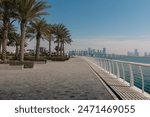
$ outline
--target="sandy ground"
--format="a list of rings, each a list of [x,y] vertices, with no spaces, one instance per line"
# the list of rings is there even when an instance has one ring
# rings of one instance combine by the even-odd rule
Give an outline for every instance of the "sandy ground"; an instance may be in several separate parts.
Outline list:
[[[46,64],[37,64],[33,69],[15,70],[0,70],[0,99],[16,99],[21,100],[19,99],[26,100],[65,100],[88,100],[86,99],[93,100],[99,100],[103,99],[105,100],[109,99],[113,99],[101,82],[98,79],[85,61],[79,58],[73,58],[68,61],[64,62],[49,62]]]

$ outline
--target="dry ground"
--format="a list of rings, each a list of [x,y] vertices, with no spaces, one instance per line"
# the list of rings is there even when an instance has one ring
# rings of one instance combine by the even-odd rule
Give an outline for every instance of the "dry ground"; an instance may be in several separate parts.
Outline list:
[[[78,99],[83,100],[91,99],[89,100],[102,99],[113,99],[101,82],[98,79],[85,61],[80,58],[73,58],[68,61],[64,62],[50,62],[50,61],[46,64],[37,64],[33,69],[15,70],[0,70],[0,99],[10,99],[37,100],[53,100],[51,99],[58,100],[56,99],[63,100],[71,100]]]

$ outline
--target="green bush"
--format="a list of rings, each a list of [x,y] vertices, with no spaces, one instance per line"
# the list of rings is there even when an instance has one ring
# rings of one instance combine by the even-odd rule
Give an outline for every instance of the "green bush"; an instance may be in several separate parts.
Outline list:
[[[42,56],[37,60],[35,58],[35,56],[25,56],[24,59],[25,60],[27,61],[46,61],[46,57],[42,57]]]
[[[12,65],[24,65],[24,68],[33,68],[34,66],[34,62],[28,61],[21,62],[17,61],[10,61],[9,64]]]
[[[56,61],[64,61],[69,60],[69,57],[65,56],[55,56],[48,58],[49,60]]]

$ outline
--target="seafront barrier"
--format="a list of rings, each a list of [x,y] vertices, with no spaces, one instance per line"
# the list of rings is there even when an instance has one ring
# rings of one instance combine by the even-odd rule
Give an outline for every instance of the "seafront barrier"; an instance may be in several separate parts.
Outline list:
[[[134,62],[124,61],[109,59],[93,57],[86,57],[90,60],[101,67],[102,69],[106,71],[110,74],[117,78],[122,80],[127,83],[131,87],[136,87],[140,89],[142,93],[146,93],[145,92],[150,94],[150,64],[138,63]]]

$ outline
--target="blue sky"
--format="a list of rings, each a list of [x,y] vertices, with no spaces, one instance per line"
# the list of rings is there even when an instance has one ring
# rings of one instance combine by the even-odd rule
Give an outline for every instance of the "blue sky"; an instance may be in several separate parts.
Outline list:
[[[150,31],[150,0],[48,0],[52,6],[50,10],[51,15],[46,18],[50,21],[48,22],[64,23],[71,30],[73,37],[90,37],[113,36],[135,36],[148,34]]]
[[[74,41],[71,47],[68,48],[75,49],[84,49],[88,47],[99,49],[106,47],[110,53],[125,53],[129,50],[133,50],[134,48],[138,48],[141,52],[148,51],[150,51],[150,46],[149,48],[148,41],[150,44],[150,0],[46,0],[51,4],[51,8],[47,10],[52,15],[44,17],[48,20],[49,23],[64,23],[70,30],[72,37]]]

